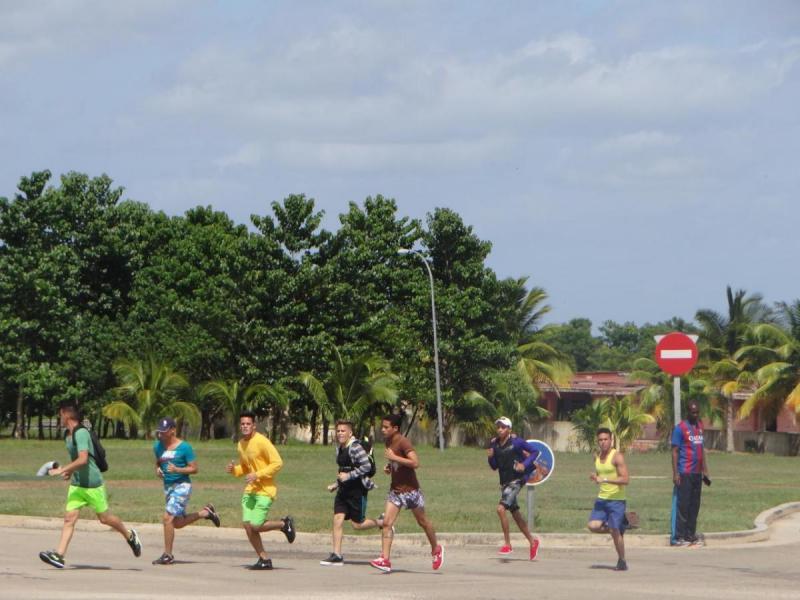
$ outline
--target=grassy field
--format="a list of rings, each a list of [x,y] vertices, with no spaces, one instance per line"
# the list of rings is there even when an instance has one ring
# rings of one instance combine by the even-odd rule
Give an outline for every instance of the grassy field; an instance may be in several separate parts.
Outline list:
[[[765,508],[800,499],[799,458],[766,455],[710,453],[709,461],[713,487],[704,489],[698,530],[708,532],[751,528],[755,516]],[[418,449],[422,465],[418,474],[430,514],[438,530],[445,532],[494,532],[499,528],[494,509],[498,498],[497,475],[488,468],[484,450],[472,448],[452,448],[442,454],[429,446]],[[66,452],[62,441],[23,441],[0,439],[0,514],[61,516],[67,485],[59,479],[33,477],[39,466],[49,460],[65,461]],[[285,464],[278,478],[279,492],[272,516],[295,515],[300,531],[329,531],[333,496],[324,489],[335,477],[333,448],[294,444],[278,447]],[[153,474],[153,455],[149,441],[105,441],[111,468],[106,476],[112,510],[128,521],[158,522],[163,509],[161,483]],[[554,476],[536,489],[536,530],[542,532],[582,532],[597,489],[588,479],[593,459],[587,454],[557,454]],[[632,454],[627,457],[632,478],[628,491],[629,509],[640,513],[642,533],[667,533],[672,486],[669,454],[663,453]],[[243,482],[224,473],[224,465],[237,454],[230,441],[193,442],[201,472],[193,478],[194,490],[191,506],[197,508],[209,500],[217,505],[225,525],[238,524],[240,517],[240,500]],[[380,489],[369,494],[369,515],[376,516],[381,510],[389,478],[380,473],[375,477]],[[400,532],[418,531],[412,519],[406,516],[400,520]],[[524,510],[525,491],[519,497]]]

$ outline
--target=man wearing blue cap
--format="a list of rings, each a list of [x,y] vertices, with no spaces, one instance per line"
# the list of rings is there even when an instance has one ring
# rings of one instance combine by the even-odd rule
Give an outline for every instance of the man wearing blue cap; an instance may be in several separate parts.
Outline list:
[[[194,452],[190,444],[176,436],[176,422],[171,418],[162,418],[159,422],[157,430],[158,441],[153,445],[156,459],[155,467],[156,475],[163,480],[166,500],[165,512],[163,516],[164,538],[164,553],[152,563],[158,565],[169,565],[174,563],[173,548],[175,529],[182,528],[200,519],[209,519],[216,527],[220,527],[220,519],[213,505],[209,503],[199,512],[187,514],[186,509],[191,493],[191,482],[190,475],[198,473],[198,469]]]

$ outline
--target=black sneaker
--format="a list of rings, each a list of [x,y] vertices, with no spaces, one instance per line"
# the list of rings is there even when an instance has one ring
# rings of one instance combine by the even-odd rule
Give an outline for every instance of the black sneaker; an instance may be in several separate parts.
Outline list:
[[[284,524],[281,530],[285,535],[289,544],[293,543],[296,537],[296,532],[293,521],[292,517],[287,515],[282,519]]]
[[[343,557],[332,552],[327,559],[320,561],[320,564],[326,566],[342,566],[344,563]]]
[[[134,556],[139,557],[141,556],[141,542],[138,534],[135,529],[131,529],[127,541],[128,544],[132,550]]]
[[[627,571],[628,567],[626,561],[623,559],[619,559],[617,564],[615,568],[613,569],[616,571]]]
[[[217,513],[213,504],[209,503],[203,508],[208,512],[208,516],[205,518],[211,521],[216,527],[220,527],[220,518],[218,513]]]
[[[64,568],[65,561],[63,556],[54,551],[50,550],[48,551],[44,551],[39,553],[39,557],[42,561],[51,565],[57,568]]]
[[[273,570],[273,567],[271,559],[264,559],[259,557],[258,561],[249,567],[247,567],[251,570]]]
[[[673,547],[683,547],[687,546],[691,543],[690,542],[686,540],[678,538],[678,539],[671,541],[670,544]]]
[[[159,558],[152,561],[152,565],[170,565],[174,563],[174,559],[173,555],[167,553],[163,553]]]

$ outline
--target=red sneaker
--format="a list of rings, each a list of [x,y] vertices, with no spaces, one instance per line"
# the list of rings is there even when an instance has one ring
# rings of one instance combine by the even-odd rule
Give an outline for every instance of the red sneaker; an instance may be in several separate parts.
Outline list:
[[[433,554],[432,565],[433,570],[438,570],[442,567],[444,558],[444,549],[442,545],[437,545],[436,549]]]
[[[503,555],[509,555],[513,553],[513,548],[509,545],[504,545],[498,550],[498,554]]]
[[[540,543],[538,538],[535,538],[533,543],[531,544],[530,549],[530,559],[531,561],[535,560],[538,554],[539,547]]]
[[[378,558],[370,561],[370,565],[386,573],[391,573],[391,562],[387,559],[382,556]]]

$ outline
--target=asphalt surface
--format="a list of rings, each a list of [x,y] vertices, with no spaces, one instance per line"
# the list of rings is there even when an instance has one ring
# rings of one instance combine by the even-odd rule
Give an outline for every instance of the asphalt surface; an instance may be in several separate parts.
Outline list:
[[[379,553],[378,535],[345,539],[345,566],[323,567],[318,564],[331,550],[325,536],[301,535],[290,546],[279,532],[264,534],[265,544],[276,568],[272,571],[251,571],[246,568],[256,558],[241,530],[195,526],[177,532],[175,548],[176,565],[154,567],[150,562],[162,552],[160,527],[149,525],[139,527],[145,552],[136,559],[120,535],[92,524],[81,522],[68,552],[66,569],[58,570],[38,560],[38,552],[57,546],[61,521],[22,521],[12,526],[8,517],[0,521],[0,598],[117,599],[162,598],[166,599],[266,597],[271,598],[459,598],[554,598],[585,599],[670,598],[737,599],[764,596],[777,600],[800,597],[800,569],[796,568],[800,547],[800,513],[793,513],[771,523],[768,541],[744,543],[731,539],[700,548],[678,548],[633,544],[628,549],[629,572],[612,571],[617,559],[611,544],[586,546],[549,543],[546,535],[537,561],[526,561],[527,547],[519,543],[510,559],[496,556],[498,536],[484,536],[482,543],[471,543],[469,536],[446,547],[445,564],[438,573],[431,570],[428,546],[419,545],[419,539],[400,535],[392,559],[394,571],[388,575],[371,568],[367,562]]]

